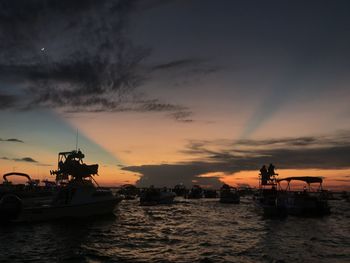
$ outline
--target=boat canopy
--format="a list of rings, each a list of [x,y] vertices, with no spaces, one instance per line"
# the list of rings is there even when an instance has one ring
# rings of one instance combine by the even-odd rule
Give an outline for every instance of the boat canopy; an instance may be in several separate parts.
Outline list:
[[[295,180],[303,181],[309,184],[312,183],[322,183],[323,181],[324,180],[320,177],[305,176],[303,177],[290,177],[278,179],[277,182],[286,181],[289,183],[290,181]]]
[[[5,181],[7,182],[8,181],[7,178],[9,176],[15,175],[20,176],[26,177],[28,180],[28,181],[32,181],[32,180],[28,174],[16,172],[10,172],[12,173],[7,173],[3,175],[4,182]]]

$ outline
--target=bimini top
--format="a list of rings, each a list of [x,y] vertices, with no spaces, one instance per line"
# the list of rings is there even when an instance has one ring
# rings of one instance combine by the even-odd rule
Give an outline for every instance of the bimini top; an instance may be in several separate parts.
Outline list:
[[[26,177],[28,180],[28,181],[32,181],[29,175],[24,173],[14,172],[10,172],[12,173],[7,173],[3,175],[3,177],[4,181],[8,181],[7,178],[9,176],[15,175],[20,176]]]
[[[290,177],[279,179],[276,181],[278,182],[284,181],[288,181],[288,183],[293,180],[296,180],[303,181],[309,184],[312,183],[322,183],[323,181],[324,180],[320,177],[305,176],[303,177]]]

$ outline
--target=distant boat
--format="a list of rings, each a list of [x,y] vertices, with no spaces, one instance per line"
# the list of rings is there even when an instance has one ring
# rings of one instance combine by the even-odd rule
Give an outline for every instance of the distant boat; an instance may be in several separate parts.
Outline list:
[[[193,185],[193,186],[190,190],[187,196],[188,199],[199,199],[203,197],[203,192],[202,188],[198,185]]]
[[[328,195],[326,191],[323,191],[322,187],[323,179],[320,177],[316,177],[307,176],[303,177],[289,177],[277,180],[279,184],[284,181],[288,183],[286,192],[286,196],[285,203],[288,214],[292,215],[301,216],[311,216],[326,215],[330,213],[330,208],[328,202]],[[305,185],[303,191],[291,191],[291,185],[290,185],[292,181],[301,181],[307,184],[307,188]],[[311,184],[318,184],[317,190],[312,192],[311,188]]]
[[[33,198],[43,198],[52,196],[56,189],[56,185],[47,186],[44,180],[45,186],[40,185],[40,180],[36,180],[32,179],[29,175],[25,173],[15,172],[11,172],[3,175],[3,182],[0,186],[0,199],[5,195],[10,194],[14,194],[23,199],[27,200]],[[28,181],[23,184],[15,184],[11,182],[8,178],[13,176],[18,177],[24,177]]]
[[[161,189],[155,188],[152,185],[151,187],[144,189],[140,194],[140,205],[144,205],[146,206],[151,205],[168,204],[172,204],[176,195],[176,194],[170,191],[169,191],[165,188]]]
[[[125,200],[132,200],[136,199],[136,198],[139,194],[139,190],[135,185],[129,184],[125,184],[124,186],[123,184],[117,192],[118,194],[123,196]]]
[[[177,186],[176,184],[172,190],[177,196],[185,196],[187,194],[187,190],[185,186],[182,184],[177,184]]]
[[[218,196],[218,194],[216,190],[212,189],[205,189],[203,192],[204,199],[205,198],[217,198]]]
[[[228,203],[239,204],[240,202],[240,197],[239,193],[237,189],[230,186],[226,184],[225,184],[221,187],[220,192],[220,202],[223,203]]]
[[[78,218],[112,213],[117,203],[121,202],[121,198],[114,196],[109,189],[103,189],[95,185],[94,180],[92,176],[97,174],[98,169],[98,165],[85,165],[82,160],[85,156],[80,151],[75,151],[59,153],[59,162],[57,170],[50,173],[55,174],[57,183],[59,186],[58,190],[50,199],[33,204],[27,205],[22,198],[14,193],[10,193],[2,197],[0,201],[0,220],[5,221],[21,222],[32,221],[40,221],[64,218]]]

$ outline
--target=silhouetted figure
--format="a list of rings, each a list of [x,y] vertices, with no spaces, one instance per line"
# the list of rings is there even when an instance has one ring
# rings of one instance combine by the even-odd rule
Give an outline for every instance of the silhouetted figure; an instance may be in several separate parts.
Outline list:
[[[269,177],[268,171],[265,165],[264,164],[260,170],[261,175],[261,179],[262,185],[266,185],[268,180],[268,176]]]
[[[268,174],[271,179],[271,176],[276,175],[275,170],[275,166],[271,163],[268,168]]]
[[[268,181],[272,181],[273,180],[273,176],[278,174],[275,173],[275,167],[271,162],[268,168]]]

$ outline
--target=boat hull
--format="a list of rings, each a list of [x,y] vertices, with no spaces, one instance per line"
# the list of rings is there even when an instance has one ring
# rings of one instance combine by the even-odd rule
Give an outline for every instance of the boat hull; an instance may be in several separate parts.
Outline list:
[[[271,196],[257,196],[253,198],[256,206],[263,211],[263,215],[269,217],[284,217],[288,215],[287,210],[285,202],[285,200],[283,197]]]
[[[321,200],[315,197],[307,196],[306,197],[300,196],[292,196],[287,199],[286,205],[288,213],[288,214],[296,216],[319,216],[326,215],[330,214],[330,208],[328,204],[327,200]]]

